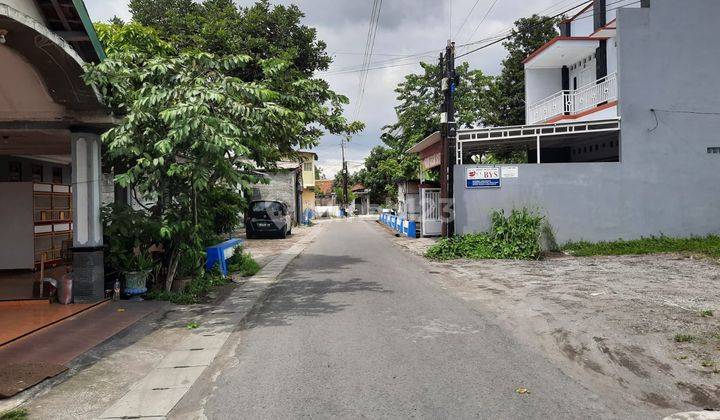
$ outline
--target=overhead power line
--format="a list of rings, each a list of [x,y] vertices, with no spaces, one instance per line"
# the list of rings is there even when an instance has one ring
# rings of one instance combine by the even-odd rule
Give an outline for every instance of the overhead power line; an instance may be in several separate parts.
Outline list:
[[[459,55],[455,59],[460,58],[481,50],[487,48],[500,42],[510,38],[511,34],[509,34],[501,38]],[[619,9],[639,3],[640,3],[640,0],[636,0],[622,5],[614,8],[607,9],[607,11],[610,11]],[[570,11],[575,9],[579,6],[576,6],[572,8],[560,13],[553,16],[547,18],[546,20],[553,19],[559,17]],[[591,15],[577,18],[574,20],[580,20],[594,17]],[[618,0],[607,5],[611,5],[627,1],[629,0]]]
[[[479,3],[480,0],[476,0],[469,12],[458,29],[454,37],[452,38],[456,39],[471,16],[476,7]]]
[[[359,82],[358,98],[355,110],[355,119],[359,114],[363,101],[368,75],[368,70],[371,64],[377,32],[382,5],[383,0],[374,0],[373,4],[373,8],[371,12],[369,24],[368,34],[366,42],[365,55],[363,63],[363,70],[360,75]]]
[[[493,0],[492,4],[490,6],[481,20],[476,26],[472,33],[470,35],[467,39],[469,41],[475,34],[480,27],[486,20],[489,15],[492,11],[495,6],[498,2],[498,0]]]

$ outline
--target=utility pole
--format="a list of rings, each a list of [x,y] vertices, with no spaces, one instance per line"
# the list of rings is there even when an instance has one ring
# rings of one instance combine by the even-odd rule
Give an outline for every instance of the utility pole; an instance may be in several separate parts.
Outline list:
[[[455,90],[458,82],[455,70],[455,43],[448,40],[445,53],[440,55],[440,65],[442,80],[442,89],[444,100],[441,109],[441,159],[440,174],[441,196],[442,236],[449,237],[454,236],[454,205],[453,182],[453,172],[456,155],[456,131],[454,97]]]
[[[347,163],[345,157],[345,142],[351,140],[349,135],[341,139],[342,160],[343,182],[343,200],[342,198],[343,206],[343,211],[345,216],[347,216],[347,212],[348,198],[348,172]]]

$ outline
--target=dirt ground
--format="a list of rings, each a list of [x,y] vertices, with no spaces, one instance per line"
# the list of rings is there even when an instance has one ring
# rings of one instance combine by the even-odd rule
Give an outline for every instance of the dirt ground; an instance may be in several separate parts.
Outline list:
[[[498,322],[511,327],[527,345],[541,348],[563,371],[604,394],[613,393],[629,404],[647,404],[662,415],[691,410],[720,410],[720,264],[708,259],[676,254],[579,258],[564,256],[537,261],[515,261],[499,260],[427,262],[429,269],[443,286],[498,318]],[[433,239],[414,239],[395,237],[393,242],[419,256],[434,243]],[[676,342],[676,334],[688,335],[689,342]],[[704,310],[712,310],[714,316],[700,316]]]
[[[297,226],[292,228],[292,234],[283,239],[279,238],[246,239],[244,231],[237,232],[233,237],[237,237],[244,240],[244,249],[251,254],[256,261],[262,266],[266,264],[275,257],[296,243],[309,233],[314,227],[301,226]]]

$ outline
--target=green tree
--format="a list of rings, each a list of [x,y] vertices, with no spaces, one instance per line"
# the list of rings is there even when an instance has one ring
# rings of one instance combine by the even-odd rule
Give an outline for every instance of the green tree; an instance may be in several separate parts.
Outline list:
[[[288,70],[296,71],[305,76],[311,76],[315,71],[327,69],[331,61],[325,50],[327,45],[317,38],[316,29],[301,24],[304,14],[297,6],[271,5],[270,0],[261,0],[248,7],[237,6],[232,0],[206,0],[198,4],[190,0],[130,0],[130,10],[134,19],[144,25],[157,29],[162,37],[183,50],[200,50],[219,55],[237,54],[248,55],[254,59],[253,64],[269,58],[280,58],[293,64]],[[262,77],[262,69],[256,65],[248,65],[237,75],[247,81]]]
[[[556,28],[557,20],[542,16],[534,15],[530,17],[517,20],[509,38],[503,44],[509,55],[503,60],[501,74],[498,79],[498,107],[499,117],[497,121],[493,121],[493,125],[525,125],[525,77],[523,61],[533,52],[558,35]]]
[[[396,182],[405,179],[417,179],[419,175],[419,161],[416,155],[407,153],[408,149],[426,137],[439,129],[439,111],[444,98],[441,89],[441,73],[438,65],[422,63],[423,73],[407,75],[395,90],[399,103],[395,109],[397,121],[393,124],[384,127],[381,138],[386,147],[379,146],[373,149],[365,162],[365,185],[372,189],[371,200],[376,203],[394,202],[397,194]],[[496,90],[493,77],[486,75],[481,70],[470,70],[468,63],[463,63],[455,69],[460,81],[455,95],[458,125],[465,127],[473,127],[486,124],[497,119],[496,95],[492,93]]]
[[[217,56],[206,52],[185,52],[175,55],[153,54],[134,46],[111,45],[109,59],[87,68],[86,81],[97,87],[109,107],[118,115],[124,115],[121,123],[103,136],[107,155],[114,161],[123,161],[122,170],[116,174],[116,181],[154,202],[149,211],[157,226],[165,256],[162,262],[165,288],[169,289],[180,266],[192,270],[201,266],[202,252],[205,245],[208,220],[218,215],[216,198],[229,191],[235,192],[257,180],[254,175],[254,167],[272,167],[280,157],[288,155],[293,149],[313,147],[324,132],[340,134],[362,130],[362,123],[348,123],[342,115],[342,108],[349,100],[329,89],[326,81],[298,77],[289,69],[293,64],[277,59],[256,61],[246,55]],[[262,68],[262,77],[250,83],[233,76],[249,65]]]

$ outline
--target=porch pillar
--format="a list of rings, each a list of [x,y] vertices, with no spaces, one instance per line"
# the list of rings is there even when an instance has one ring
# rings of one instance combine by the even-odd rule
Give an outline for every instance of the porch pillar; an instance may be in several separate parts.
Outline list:
[[[536,136],[536,145],[537,149],[536,154],[536,163],[539,164],[541,163],[541,159],[540,140],[540,136]]]
[[[71,132],[73,204],[73,293],[75,302],[91,302],[100,300],[104,298],[103,240],[100,214],[101,192],[101,168],[100,163],[101,147],[100,136],[94,133],[82,132]]]

